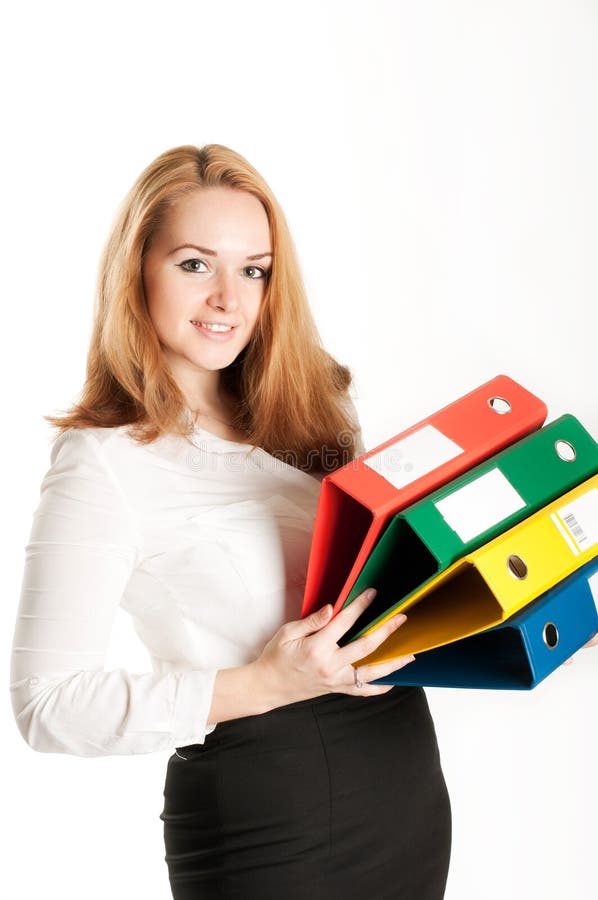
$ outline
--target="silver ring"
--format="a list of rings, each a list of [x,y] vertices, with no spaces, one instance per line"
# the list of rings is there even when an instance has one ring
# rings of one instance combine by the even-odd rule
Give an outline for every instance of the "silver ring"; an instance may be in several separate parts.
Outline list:
[[[363,687],[363,682],[359,679],[358,674],[358,667],[354,667],[354,679],[355,685],[358,689]]]

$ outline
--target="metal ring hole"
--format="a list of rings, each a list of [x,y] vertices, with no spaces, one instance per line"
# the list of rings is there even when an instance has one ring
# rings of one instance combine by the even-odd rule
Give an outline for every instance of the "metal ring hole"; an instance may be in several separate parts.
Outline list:
[[[558,457],[564,461],[570,462],[575,460],[576,456],[575,448],[567,440],[560,439],[555,442],[555,447]]]
[[[512,408],[510,403],[506,399],[499,397],[492,397],[488,400],[488,404],[491,409],[499,414],[505,414],[510,413]]]
[[[522,580],[526,578],[528,573],[528,569],[526,563],[518,555],[509,555],[507,562],[507,567],[512,575],[519,580]]]
[[[554,649],[558,645],[559,639],[559,635],[558,630],[552,622],[550,622],[545,625],[543,632],[543,640],[549,649]]]

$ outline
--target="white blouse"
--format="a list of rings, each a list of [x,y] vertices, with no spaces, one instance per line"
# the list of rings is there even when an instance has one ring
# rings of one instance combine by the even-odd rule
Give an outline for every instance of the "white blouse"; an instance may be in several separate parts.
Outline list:
[[[51,466],[44,477],[25,555],[25,565],[11,658],[11,697],[16,721],[23,738],[34,750],[88,756],[146,753],[202,742],[217,725],[207,724],[216,671],[252,662],[282,623],[299,618],[321,479],[280,461],[262,449],[226,440],[197,427],[190,441],[172,434],[143,447],[127,435],[127,427],[73,429],[59,436],[51,448]],[[142,673],[103,669],[117,604],[131,614],[134,628],[150,655],[154,672]]]

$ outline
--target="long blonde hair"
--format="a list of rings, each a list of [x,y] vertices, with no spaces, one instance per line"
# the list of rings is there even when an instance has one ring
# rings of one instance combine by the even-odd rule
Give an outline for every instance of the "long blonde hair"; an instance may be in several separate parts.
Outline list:
[[[333,470],[355,456],[355,428],[348,393],[352,373],[323,349],[306,296],[295,247],[282,209],[264,179],[240,154],[220,144],[178,146],[160,155],[142,172],[123,201],[101,257],[91,339],[87,358],[86,379],[78,402],[62,416],[44,416],[61,433],[71,428],[130,426],[131,438],[145,445],[170,432],[190,437],[194,428],[182,394],[171,373],[147,310],[142,281],[142,260],[153,235],[179,197],[203,187],[225,186],[251,193],[262,202],[268,217],[274,257],[255,329],[249,344],[229,366],[221,370],[222,383],[237,401],[238,413],[233,425],[247,433],[250,442],[293,465],[309,471]]]

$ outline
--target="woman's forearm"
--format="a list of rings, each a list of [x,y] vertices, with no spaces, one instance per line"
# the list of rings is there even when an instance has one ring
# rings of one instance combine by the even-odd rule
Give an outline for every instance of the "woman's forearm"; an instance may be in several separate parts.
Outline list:
[[[218,670],[215,678],[211,706],[207,721],[208,725],[237,718],[264,713],[276,707],[292,702],[293,698],[288,696],[281,685],[272,683],[272,679],[268,678],[264,667],[260,665],[259,659],[242,666]]]

